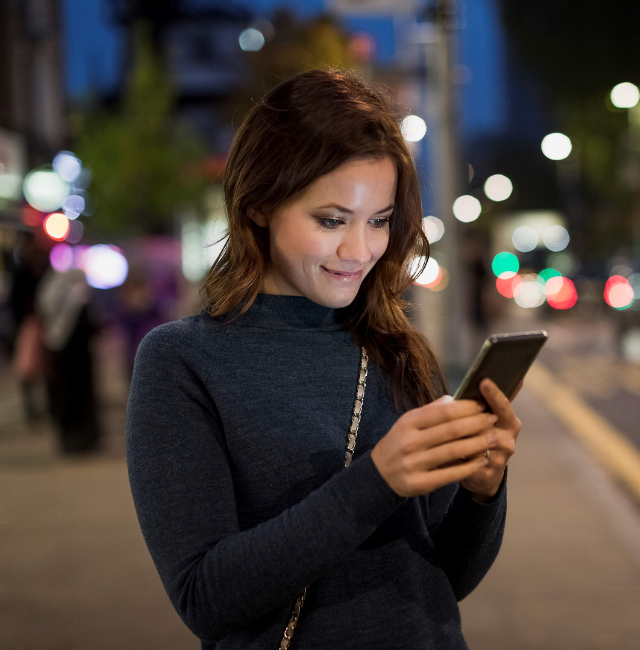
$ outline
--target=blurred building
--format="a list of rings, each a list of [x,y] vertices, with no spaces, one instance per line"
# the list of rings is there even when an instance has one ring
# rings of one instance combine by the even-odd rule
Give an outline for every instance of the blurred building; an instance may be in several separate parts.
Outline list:
[[[112,21],[126,30],[124,64],[125,72],[130,65],[133,42],[133,27],[138,21],[145,20],[151,23],[154,43],[164,58],[177,94],[177,119],[185,121],[203,138],[211,154],[226,154],[233,134],[225,129],[217,116],[216,106],[241,85],[247,73],[245,59],[238,43],[239,34],[251,23],[251,13],[247,10],[229,3],[204,6],[178,0],[107,0]]]
[[[34,164],[51,160],[54,154],[63,147],[65,139],[65,108],[61,56],[61,9],[59,0],[5,0],[0,5],[0,102],[0,127],[24,136],[30,162]]]

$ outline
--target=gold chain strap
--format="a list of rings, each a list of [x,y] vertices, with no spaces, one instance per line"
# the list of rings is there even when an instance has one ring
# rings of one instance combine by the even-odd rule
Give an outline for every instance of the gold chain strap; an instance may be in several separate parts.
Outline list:
[[[361,346],[360,370],[352,416],[351,423],[348,433],[347,446],[345,457],[345,467],[348,467],[351,462],[355,448],[356,439],[360,421],[368,371],[367,367],[368,361],[368,355],[365,348]],[[295,628],[299,618],[301,609],[306,597],[308,587],[305,587],[302,593],[297,599],[289,622],[285,629],[284,634],[279,646],[279,650],[287,650],[291,642]]]

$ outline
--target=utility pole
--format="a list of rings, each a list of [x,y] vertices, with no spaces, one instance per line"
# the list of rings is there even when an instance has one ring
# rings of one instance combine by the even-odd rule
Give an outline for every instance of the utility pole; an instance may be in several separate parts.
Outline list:
[[[455,389],[465,372],[470,361],[470,338],[468,309],[465,291],[465,276],[461,251],[461,224],[453,213],[453,203],[461,194],[463,170],[460,158],[460,145],[458,129],[458,108],[453,86],[452,68],[455,63],[457,52],[456,32],[459,28],[458,3],[452,0],[437,0],[433,23],[427,23],[426,37],[422,39],[425,44],[426,65],[427,101],[435,135],[433,143],[433,168],[436,205],[436,215],[444,222],[445,234],[437,246],[447,260],[448,284],[443,291],[445,319],[443,341],[443,359],[451,389]]]

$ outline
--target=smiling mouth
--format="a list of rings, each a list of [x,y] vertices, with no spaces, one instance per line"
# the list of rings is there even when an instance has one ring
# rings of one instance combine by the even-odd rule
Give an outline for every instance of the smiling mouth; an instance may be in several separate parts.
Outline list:
[[[326,268],[327,267],[321,267],[333,277],[337,279],[341,279],[346,281],[351,280],[356,280],[361,278],[363,272],[362,270],[354,273],[337,272]]]

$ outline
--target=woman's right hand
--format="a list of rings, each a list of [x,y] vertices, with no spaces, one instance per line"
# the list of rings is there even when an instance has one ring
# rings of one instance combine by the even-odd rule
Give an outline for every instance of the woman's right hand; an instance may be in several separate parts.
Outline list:
[[[371,452],[371,457],[378,471],[397,495],[406,497],[424,495],[452,482],[463,480],[488,463],[484,455],[475,456],[497,445],[497,438],[491,428],[497,420],[497,416],[484,412],[485,406],[473,400],[444,401],[445,395],[431,403],[404,413]]]

